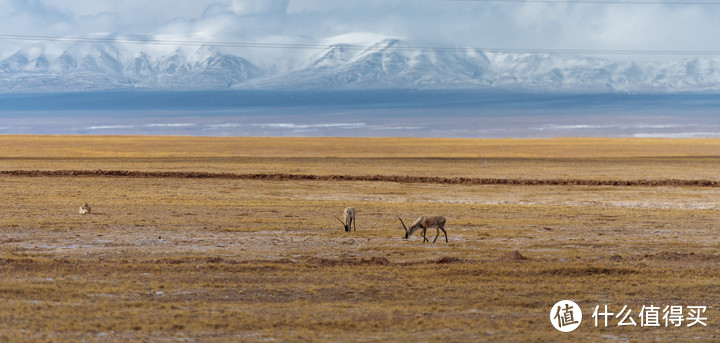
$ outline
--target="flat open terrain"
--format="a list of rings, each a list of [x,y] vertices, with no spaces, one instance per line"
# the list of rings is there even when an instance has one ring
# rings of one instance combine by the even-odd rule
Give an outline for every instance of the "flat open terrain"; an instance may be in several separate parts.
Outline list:
[[[494,178],[516,180],[703,180],[720,181],[720,140],[604,139],[495,140],[413,139],[121,137],[47,136],[0,136],[0,171],[47,171],[38,176],[0,174],[0,341],[138,341],[529,341],[682,340],[715,341],[720,340],[720,199],[720,186],[661,186],[460,184],[436,182],[389,182],[387,177]],[[639,327],[642,306],[707,306],[707,326]],[[417,233],[406,241],[396,214],[408,223],[424,213],[445,215],[450,242],[424,243]],[[553,328],[548,318],[553,304],[568,298],[582,306],[584,321],[575,332],[563,334]],[[596,305],[607,305],[611,313],[629,307],[638,327],[616,326],[620,319],[611,318],[609,328],[594,327],[592,313]],[[318,180],[227,178],[218,173],[336,176],[387,176],[356,181],[328,178]],[[345,233],[336,219],[348,205],[358,211],[357,232]],[[54,171],[100,171],[154,172],[151,177],[134,177]],[[164,172],[205,172],[207,177],[184,177]],[[76,211],[83,202],[89,203],[94,213],[83,216]]]

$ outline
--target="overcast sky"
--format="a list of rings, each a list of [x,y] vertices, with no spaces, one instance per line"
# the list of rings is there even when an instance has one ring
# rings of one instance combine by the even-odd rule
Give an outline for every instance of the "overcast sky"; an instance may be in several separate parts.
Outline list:
[[[85,37],[115,33],[147,35],[157,39],[169,39],[262,42],[328,42],[328,38],[343,35],[358,42],[385,37],[405,39],[416,45],[459,45],[483,48],[599,49],[704,50],[720,50],[720,5],[677,5],[659,4],[647,5],[489,2],[478,1],[405,0],[342,1],[338,0],[242,0],[222,1],[136,0],[114,1],[90,0],[0,0],[0,34],[11,34]],[[31,43],[0,40],[0,56],[7,57],[7,51],[17,46]]]

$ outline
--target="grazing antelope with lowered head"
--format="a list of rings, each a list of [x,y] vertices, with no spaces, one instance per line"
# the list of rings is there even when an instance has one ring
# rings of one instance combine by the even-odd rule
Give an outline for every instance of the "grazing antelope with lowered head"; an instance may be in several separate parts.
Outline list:
[[[356,232],[355,222],[356,216],[356,212],[354,208],[353,207],[349,207],[344,210],[344,216],[345,220],[344,222],[339,218],[335,216],[335,218],[339,220],[343,225],[345,229],[346,233],[347,232],[351,231],[351,224],[353,228]]]
[[[446,242],[448,242],[447,234],[444,228],[446,221],[445,217],[441,216],[421,216],[412,224],[410,228],[407,228],[401,218],[397,216],[401,222],[405,231],[405,239],[408,239],[416,230],[422,229],[423,242],[429,241],[426,237],[426,232],[428,228],[436,228],[437,233],[433,243],[437,240],[441,229],[445,236]]]

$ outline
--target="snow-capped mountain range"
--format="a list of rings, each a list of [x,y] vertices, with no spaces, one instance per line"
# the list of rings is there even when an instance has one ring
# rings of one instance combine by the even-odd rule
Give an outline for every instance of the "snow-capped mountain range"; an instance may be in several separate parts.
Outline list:
[[[150,53],[139,46],[115,45],[111,43],[74,43],[62,48],[57,42],[38,43],[15,52],[0,54],[0,93],[89,91],[127,89],[193,90],[238,89],[379,89],[384,88],[407,89],[501,89],[561,92],[697,92],[720,91],[720,57],[686,59],[673,62],[629,62],[598,58],[548,54],[502,53],[487,52],[471,48],[441,50],[414,48],[406,42],[394,39],[383,39],[371,45],[360,47],[351,44],[337,43],[315,53],[281,61],[284,67],[278,68],[265,60],[262,68],[242,57],[222,52],[211,47],[179,48],[169,53]]]

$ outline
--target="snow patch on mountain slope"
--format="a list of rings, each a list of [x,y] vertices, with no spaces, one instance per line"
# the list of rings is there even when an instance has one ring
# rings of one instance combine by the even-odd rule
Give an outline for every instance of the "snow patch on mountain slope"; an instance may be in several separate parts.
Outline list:
[[[294,55],[282,56],[273,61],[262,61],[263,69],[242,57],[226,53],[211,47],[158,47],[154,46],[104,43],[38,43],[8,54],[0,60],[0,92],[58,92],[121,89],[205,90],[230,89],[372,89],[395,88],[432,89],[481,89],[488,88],[556,92],[680,92],[720,90],[720,57],[688,59],[665,63],[616,61],[610,59],[550,54],[508,53],[487,52],[472,48],[452,47],[445,49],[431,49],[417,48],[404,41],[371,34],[349,34],[326,39],[320,43],[330,45],[324,50],[304,50]]]

